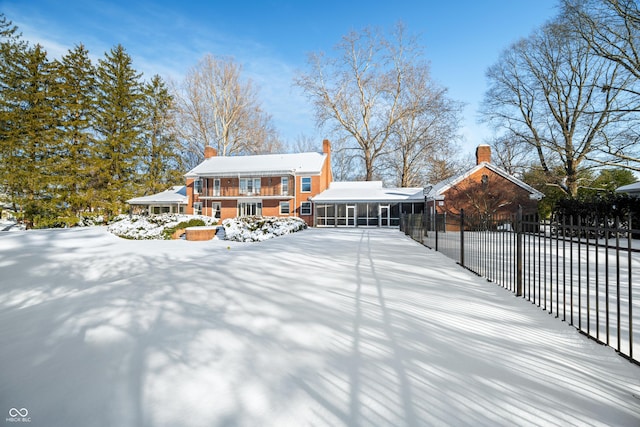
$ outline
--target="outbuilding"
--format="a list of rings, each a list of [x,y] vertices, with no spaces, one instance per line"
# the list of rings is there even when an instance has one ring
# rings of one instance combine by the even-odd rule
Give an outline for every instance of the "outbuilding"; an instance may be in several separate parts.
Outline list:
[[[127,203],[131,206],[132,210],[151,215],[165,213],[185,213],[185,207],[188,202],[186,191],[186,186],[174,186],[169,189],[156,194],[129,199]]]
[[[625,193],[631,196],[640,198],[640,181],[634,183],[619,187],[615,190],[616,192],[621,193]]]

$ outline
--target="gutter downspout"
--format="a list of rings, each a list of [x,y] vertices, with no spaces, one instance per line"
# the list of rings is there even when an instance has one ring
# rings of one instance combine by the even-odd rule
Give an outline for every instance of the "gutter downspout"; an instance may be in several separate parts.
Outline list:
[[[297,181],[296,177],[297,177],[295,168],[292,171],[294,179],[294,216],[297,216],[297,190],[298,186],[297,185]]]

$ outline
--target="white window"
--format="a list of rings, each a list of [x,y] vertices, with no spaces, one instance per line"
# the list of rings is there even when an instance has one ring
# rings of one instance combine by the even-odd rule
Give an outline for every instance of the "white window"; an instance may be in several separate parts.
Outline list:
[[[289,191],[289,177],[287,176],[283,176],[281,179],[281,195],[288,195]]]
[[[280,202],[279,206],[280,208],[280,214],[282,215],[286,215],[290,214],[290,202],[286,201],[284,202]]]
[[[193,206],[194,215],[201,215],[202,211],[202,202],[195,202],[194,201]]]
[[[202,180],[198,178],[199,179],[194,180],[194,193],[201,193],[202,189]]]
[[[240,180],[240,194],[245,195],[249,195],[260,194],[260,189],[261,185],[260,182],[260,178],[244,178]]]
[[[312,207],[311,202],[302,202],[300,208],[300,215],[311,215],[312,213]]]
[[[257,216],[262,216],[262,202],[238,202],[238,217]]]
[[[216,178],[213,183],[214,186],[213,191],[213,196],[220,196],[220,179]]]
[[[301,180],[301,192],[311,192],[311,177],[302,177]]]
[[[217,202],[213,202],[212,205],[212,210],[211,215],[212,217],[220,219],[221,215],[220,211],[221,209],[221,203]]]

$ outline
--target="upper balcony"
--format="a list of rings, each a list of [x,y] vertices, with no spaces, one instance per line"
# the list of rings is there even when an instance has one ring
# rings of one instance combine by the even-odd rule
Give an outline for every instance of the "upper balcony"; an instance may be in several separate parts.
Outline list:
[[[258,189],[243,189],[236,187],[223,187],[218,189],[214,188],[202,188],[198,194],[200,199],[221,199],[225,198],[230,199],[241,198],[245,197],[250,198],[293,198],[294,194],[293,190],[284,191],[278,186],[276,187],[262,187]]]

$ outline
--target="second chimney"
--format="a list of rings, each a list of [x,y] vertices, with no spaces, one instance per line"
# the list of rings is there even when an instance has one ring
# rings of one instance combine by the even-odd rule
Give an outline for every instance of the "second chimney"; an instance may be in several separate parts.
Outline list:
[[[204,151],[204,158],[206,159],[217,156],[217,150],[213,147],[206,145]]]
[[[490,163],[491,161],[491,150],[490,146],[485,144],[482,144],[477,147],[476,152],[476,157],[477,165],[478,165],[483,162]]]

